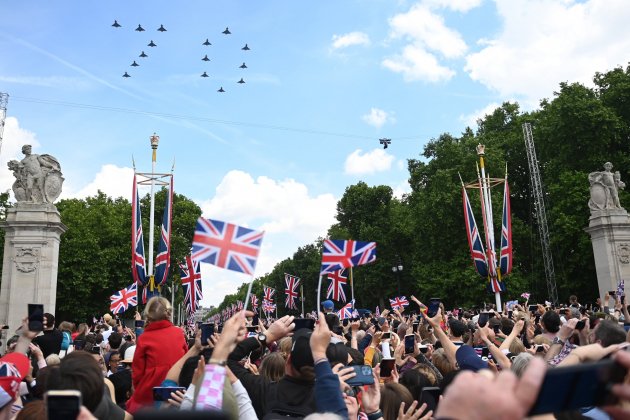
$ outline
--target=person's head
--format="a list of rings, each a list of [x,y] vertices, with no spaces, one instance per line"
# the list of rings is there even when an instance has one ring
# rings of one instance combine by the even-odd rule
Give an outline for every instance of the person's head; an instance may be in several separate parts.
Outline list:
[[[401,375],[399,379],[399,383],[404,386],[409,390],[412,395],[413,399],[420,401],[423,386],[424,387],[434,386],[427,377],[421,372],[415,369],[408,369]]]
[[[119,353],[115,351],[110,354],[107,369],[113,373],[117,371],[121,361],[121,357]]]
[[[330,363],[333,367],[339,364],[347,365],[349,361],[348,352],[348,348],[343,343],[339,342],[337,343],[330,343],[326,350],[326,356]]]
[[[50,353],[45,359],[47,367],[48,366],[52,366],[59,365],[61,361],[61,359],[59,355],[54,353]]]
[[[44,400],[34,400],[25,405],[18,413],[15,419],[18,420],[36,420],[43,419],[47,418],[46,406]]]
[[[604,165],[605,170],[607,171],[611,171],[613,167],[613,164],[610,162],[606,162]]]
[[[569,298],[569,303],[572,304],[576,304],[578,303],[578,299],[576,295],[571,295]]]
[[[509,348],[509,352],[514,355],[517,355],[522,353],[526,351],[526,349],[522,341],[518,338],[514,338],[510,344]]]
[[[112,332],[109,337],[108,340],[108,344],[109,342],[110,349],[114,350],[119,348],[122,342],[122,338],[123,338],[121,334],[117,332]]]
[[[325,313],[331,313],[334,309],[334,304],[331,300],[327,300],[322,302],[322,306],[324,314]]]
[[[601,320],[592,332],[592,343],[598,343],[605,347],[615,344],[623,343],[626,339],[626,333],[623,327],[621,327],[618,323],[608,320]]]
[[[512,360],[511,371],[518,377],[520,377],[534,357],[531,353],[523,352],[514,357]]]
[[[171,320],[172,314],[172,308],[168,299],[159,296],[155,296],[150,299],[147,303],[145,307],[144,313],[144,317],[147,323],[164,320]]]
[[[310,339],[312,331],[304,328],[295,332],[292,338],[292,346],[290,355],[285,364],[285,373],[289,376],[300,379],[312,381],[315,377],[314,372],[314,362],[310,345]]]
[[[561,323],[560,316],[554,311],[546,311],[541,318],[541,324],[544,330],[549,333],[555,334],[559,331]]]
[[[55,316],[49,313],[44,313],[43,316],[45,318],[46,324],[46,330],[53,330],[55,327]]]
[[[444,349],[440,348],[433,351],[432,356],[432,362],[434,365],[440,372],[443,376],[450,372],[455,370],[455,367],[450,362],[447,357],[445,353]]]
[[[277,382],[284,376],[285,372],[285,365],[286,361],[282,354],[278,352],[272,352],[263,358],[260,367],[259,371],[261,376],[273,382]]]
[[[74,326],[71,322],[66,321],[62,321],[59,325],[59,330],[67,332],[71,332],[73,330]]]
[[[339,317],[334,313],[326,313],[325,318],[327,324],[329,328],[332,332],[335,327],[339,325]]]
[[[406,407],[409,407],[413,402],[413,397],[409,390],[399,383],[388,383],[381,387],[381,396],[380,407],[384,419],[387,420],[397,419],[399,410],[402,403],[404,402]]]
[[[279,350],[282,354],[285,359],[286,360],[289,356],[291,352],[292,345],[292,341],[291,337],[283,337],[278,343]]]
[[[89,329],[89,328],[88,324],[84,323],[80,323],[77,330],[78,334],[77,338],[78,336],[83,337],[88,333]]]
[[[450,319],[449,320],[449,329],[451,337],[455,339],[461,339],[461,338],[468,329],[466,324],[458,319],[452,318]]]
[[[95,410],[103,397],[104,391],[104,382],[101,369],[92,355],[83,351],[74,351],[63,358],[58,368],[52,369],[48,376],[47,385],[47,390],[78,390],[81,392],[83,405],[91,412]]]

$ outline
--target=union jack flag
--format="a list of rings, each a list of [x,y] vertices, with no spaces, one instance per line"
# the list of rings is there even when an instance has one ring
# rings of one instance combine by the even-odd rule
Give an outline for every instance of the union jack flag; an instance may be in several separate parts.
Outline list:
[[[297,309],[295,301],[298,295],[297,288],[301,280],[295,276],[285,273],[285,292],[286,296],[285,301],[285,307],[291,309]]]
[[[375,313],[377,317],[380,317],[380,309],[378,305],[375,310]]]
[[[146,275],[144,247],[141,214],[139,196],[137,187],[136,177],[134,173],[132,197],[132,230],[131,234],[132,250],[132,273],[134,281],[138,284],[146,284],[148,279]]]
[[[332,299],[336,301],[341,301],[346,302],[346,298],[344,288],[343,286],[347,283],[347,275],[343,275],[346,270],[342,269],[333,273],[329,273],[327,276],[330,281],[327,291],[327,299]]]
[[[276,309],[276,305],[271,301],[267,300],[263,300],[262,309],[263,311],[267,313],[271,313],[275,311]]]
[[[462,193],[464,205],[464,216],[468,241],[474,265],[477,271],[481,277],[486,278],[488,277],[488,266],[485,253],[471,206],[465,187],[462,185]]]
[[[202,284],[199,261],[193,260],[191,254],[185,257],[185,262],[179,264],[181,272],[181,281],[184,292],[184,303],[188,313],[192,315],[199,309],[202,297]]]
[[[251,303],[253,312],[256,312],[258,308],[259,304],[258,305],[258,300],[256,295],[252,293],[250,296]]]
[[[170,265],[170,253],[171,243],[170,241],[172,222],[173,192],[173,178],[171,175],[170,182],[170,187],[166,198],[166,202],[163,215],[163,220],[160,232],[160,238],[155,263],[155,284],[162,285],[166,284],[168,277]]]
[[[244,306],[244,305],[243,301],[238,300],[236,305],[237,311],[242,311]]]
[[[253,275],[264,233],[229,223],[200,217],[197,222],[193,242],[192,254],[194,259],[212,264],[222,268],[247,274]]]
[[[399,296],[401,297],[396,297],[393,299],[389,299],[392,309],[396,309],[401,312],[404,311],[405,306],[409,306],[409,302],[405,296]]]
[[[272,301],[273,301],[273,297],[275,293],[275,289],[268,286],[263,286],[264,296],[263,300]]]
[[[110,311],[114,314],[121,313],[127,310],[129,307],[137,305],[137,283],[133,283],[132,285],[117,292],[113,294],[110,298],[111,302],[110,307]]]
[[[617,288],[616,294],[618,298],[622,296],[625,296],[625,283],[624,279],[620,279],[618,283]]]
[[[529,299],[531,295],[529,292],[525,292],[521,294],[521,297],[527,300],[529,300]]]
[[[342,307],[338,313],[338,316],[340,320],[342,320],[352,318],[354,300],[351,300],[349,303]]]
[[[322,255],[322,261],[320,275],[334,272],[344,268],[366,264],[375,261],[376,257],[376,242],[363,242],[351,240],[336,240],[326,239],[324,242],[324,249]]]
[[[503,209],[502,222],[501,241],[500,260],[499,264],[501,276],[506,276],[511,272],[513,256],[512,247],[511,211],[509,187],[506,176],[504,186]]]

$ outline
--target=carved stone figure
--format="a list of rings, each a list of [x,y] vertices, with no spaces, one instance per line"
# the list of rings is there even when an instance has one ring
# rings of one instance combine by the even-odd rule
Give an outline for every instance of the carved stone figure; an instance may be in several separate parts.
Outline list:
[[[604,171],[590,173],[588,177],[590,184],[590,199],[588,205],[592,212],[610,209],[622,209],[619,201],[618,190],[625,188],[625,184],[620,179],[620,175],[619,171],[611,172],[613,165],[609,162],[604,163]]]
[[[46,154],[39,155],[31,153],[32,149],[30,145],[23,145],[22,150],[25,156],[20,162],[14,160],[8,161],[8,166],[16,179],[12,187],[17,202],[52,203],[58,198],[61,193],[64,179],[61,172],[59,162],[53,156]]]

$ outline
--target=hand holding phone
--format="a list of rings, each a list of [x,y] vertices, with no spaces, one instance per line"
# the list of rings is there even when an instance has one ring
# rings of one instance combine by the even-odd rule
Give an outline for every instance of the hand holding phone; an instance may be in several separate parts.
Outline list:
[[[28,329],[34,332],[43,331],[43,327],[44,319],[43,315],[44,313],[44,309],[43,304],[28,304]]]
[[[187,388],[183,387],[153,387],[153,395],[154,401],[168,401],[171,397],[171,393],[178,391],[185,392]]]
[[[74,390],[53,390],[45,392],[44,399],[48,420],[59,420],[74,419],[78,417],[82,403],[82,400],[80,391]]]
[[[371,366],[363,365],[356,365],[352,366],[355,372],[355,376],[346,380],[346,382],[349,386],[353,387],[357,386],[370,385],[374,384],[374,378]]]
[[[201,340],[202,346],[204,346],[208,345],[208,341],[210,338],[214,333],[215,326],[214,323],[205,323],[201,325]]]
[[[380,377],[382,378],[386,378],[391,376],[394,368],[395,368],[395,359],[389,358],[391,359],[382,359],[380,363]]]
[[[404,350],[404,354],[411,354],[415,353],[415,346],[416,344],[415,339],[415,335],[413,334],[408,334],[410,335],[405,335],[404,340],[404,344],[405,348]]]

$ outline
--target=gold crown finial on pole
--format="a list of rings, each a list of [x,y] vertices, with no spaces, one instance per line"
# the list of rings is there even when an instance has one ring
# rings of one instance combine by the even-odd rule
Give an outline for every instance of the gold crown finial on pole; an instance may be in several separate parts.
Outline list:
[[[485,146],[481,144],[477,144],[479,145],[476,147],[477,154],[480,156],[484,156],[485,154]]]

